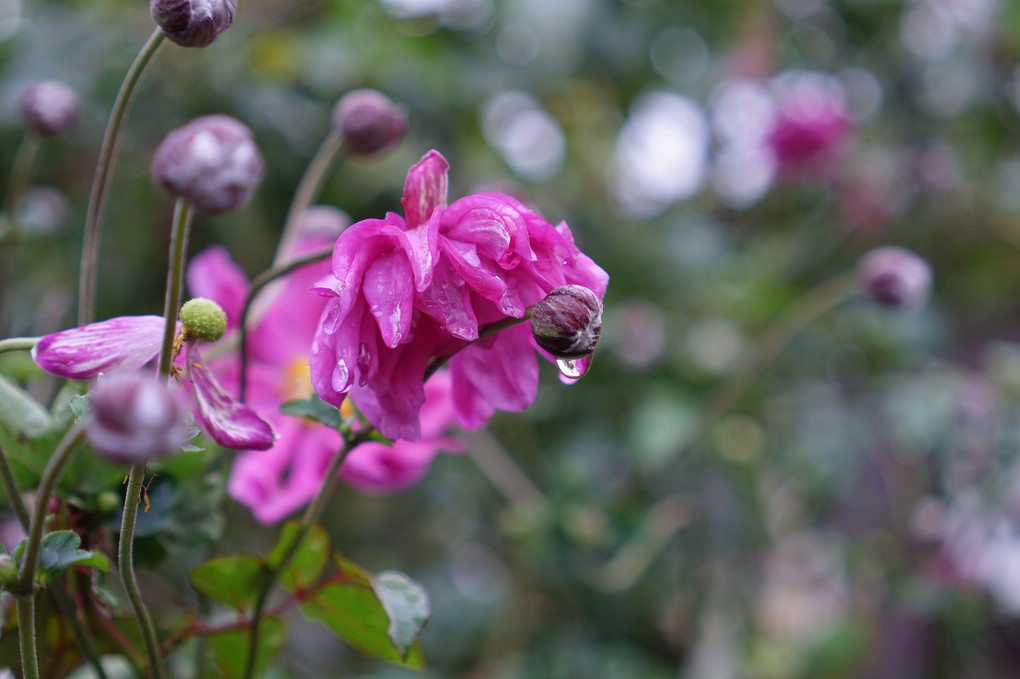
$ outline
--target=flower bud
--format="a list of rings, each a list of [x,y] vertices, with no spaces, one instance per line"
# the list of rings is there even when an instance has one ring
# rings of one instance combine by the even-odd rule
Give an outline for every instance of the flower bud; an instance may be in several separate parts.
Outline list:
[[[128,464],[143,463],[154,458],[176,452],[188,439],[188,428],[184,410],[179,401],[166,387],[155,380],[153,375],[130,372],[113,374],[97,382],[92,392],[92,416],[86,426],[87,437],[96,453],[113,462]]]
[[[13,558],[8,554],[0,554],[0,587],[10,586],[16,583],[18,579],[18,568]]]
[[[532,332],[539,346],[558,359],[578,359],[592,354],[601,332],[603,306],[598,297],[588,288],[578,285],[566,285],[554,289],[540,302],[533,307],[531,319]]]
[[[910,250],[894,246],[887,246],[871,250],[862,257],[858,265],[858,273],[863,294],[873,301],[886,306],[905,309],[915,309],[924,305],[928,298],[932,283],[932,273],[929,264]]]
[[[150,13],[168,39],[179,45],[186,47],[203,47],[209,45],[232,24],[237,6],[237,0],[150,0]]]
[[[20,115],[25,126],[39,134],[58,134],[70,127],[77,118],[79,110],[79,98],[75,90],[65,83],[57,80],[43,80],[30,85],[21,95],[18,106]]]
[[[235,210],[247,203],[263,174],[264,161],[254,141],[252,132],[240,121],[225,115],[211,115],[198,118],[168,134],[156,151],[151,166],[153,179],[171,194],[184,198],[203,211],[214,214]]]
[[[382,93],[371,89],[359,89],[350,92],[340,98],[333,111],[332,117],[333,125],[339,132],[346,147],[353,153],[361,155],[372,154],[400,141],[406,131],[407,114],[405,109],[395,104]]]
[[[184,329],[189,336],[208,342],[214,342],[220,339],[226,331],[227,321],[226,313],[215,301],[205,298],[192,298],[181,307],[179,317]]]

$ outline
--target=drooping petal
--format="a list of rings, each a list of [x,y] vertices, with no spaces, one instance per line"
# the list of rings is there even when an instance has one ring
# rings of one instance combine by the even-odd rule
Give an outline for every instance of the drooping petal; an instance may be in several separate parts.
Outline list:
[[[457,338],[470,341],[478,338],[478,322],[470,301],[469,289],[447,260],[442,260],[435,269],[432,285],[415,296],[415,307],[439,321],[444,330]]]
[[[404,252],[395,251],[379,257],[365,270],[362,286],[362,291],[371,314],[375,317],[384,343],[388,347],[393,348],[405,341],[410,329],[414,289],[411,274],[411,267]]]
[[[165,323],[164,318],[159,316],[123,316],[63,331],[42,337],[32,350],[31,354],[36,363],[46,372],[71,379],[91,379],[103,372],[126,370],[137,370],[154,359],[160,351]]]
[[[344,482],[360,490],[371,493],[384,494],[394,493],[405,489],[420,480],[425,474],[441,446],[441,442],[433,441],[396,441],[392,447],[376,442],[367,442],[360,445],[353,450],[341,469],[340,476]]]
[[[248,406],[233,399],[222,387],[204,363],[195,341],[189,341],[186,347],[186,373],[194,388],[200,417],[208,434],[219,444],[227,448],[262,450],[272,447],[276,437],[272,424]]]
[[[244,303],[250,289],[248,278],[244,271],[234,262],[227,249],[221,246],[212,246],[192,258],[187,269],[187,288],[193,297],[203,297],[213,300],[223,309],[227,316],[227,331],[233,330],[238,326]]]
[[[438,151],[430,150],[421,160],[410,169],[406,178],[402,202],[405,218],[409,227],[413,228],[427,221],[438,207],[442,212],[447,206],[449,164]]]

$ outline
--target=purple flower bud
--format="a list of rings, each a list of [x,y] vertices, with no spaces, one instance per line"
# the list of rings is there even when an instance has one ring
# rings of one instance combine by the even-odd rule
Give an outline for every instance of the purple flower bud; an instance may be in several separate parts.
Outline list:
[[[339,131],[347,148],[353,153],[361,155],[372,154],[400,141],[406,131],[407,114],[405,109],[395,104],[382,93],[371,89],[361,89],[352,91],[341,97],[332,113],[333,126]]]
[[[915,309],[923,306],[929,296],[932,283],[932,273],[929,264],[910,250],[893,246],[887,246],[871,250],[862,257],[858,265],[859,278],[865,296],[882,305],[905,309]]]
[[[19,112],[25,126],[39,134],[57,134],[63,132],[76,120],[79,110],[79,99],[75,90],[65,83],[57,80],[43,80],[30,85],[22,94],[19,101]]]
[[[124,372],[112,374],[99,381],[92,391],[92,416],[86,427],[87,437],[96,453],[113,462],[128,464],[142,463],[154,458],[175,452],[187,442],[189,429],[181,403],[165,386],[156,381],[151,373]]]
[[[211,115],[198,118],[168,134],[156,151],[151,166],[151,172],[155,181],[170,193],[184,198],[203,211],[215,214],[236,210],[248,202],[264,171],[264,161],[254,141],[253,134],[242,122],[225,115]]]
[[[162,30],[168,39],[183,47],[204,47],[210,44],[231,25],[236,12],[237,0],[150,0],[150,12],[153,19]]]
[[[586,287],[578,285],[566,285],[554,289],[541,301],[534,306],[531,318],[532,332],[539,346],[558,359],[578,359],[592,354],[601,332],[603,306],[596,294]]]

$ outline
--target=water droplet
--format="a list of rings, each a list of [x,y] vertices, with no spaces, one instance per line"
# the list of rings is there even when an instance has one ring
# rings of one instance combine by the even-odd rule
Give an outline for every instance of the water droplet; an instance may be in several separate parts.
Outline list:
[[[559,370],[562,375],[570,379],[577,379],[581,377],[582,372],[575,364],[574,360],[566,359],[557,359],[556,363]]]
[[[350,374],[346,363],[343,359],[339,359],[333,372],[332,379],[332,385],[335,390],[340,391],[345,391],[348,387]]]

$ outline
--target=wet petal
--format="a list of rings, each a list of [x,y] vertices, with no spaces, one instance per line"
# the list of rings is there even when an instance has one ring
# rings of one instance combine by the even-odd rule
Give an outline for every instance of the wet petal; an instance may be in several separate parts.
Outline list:
[[[228,448],[264,450],[273,446],[276,436],[271,423],[259,415],[251,408],[233,399],[222,387],[205,365],[197,347],[197,342],[191,341],[186,346],[187,359],[186,366],[187,374],[192,383],[198,404],[199,414],[207,432],[217,443]]]
[[[449,163],[438,151],[430,150],[419,162],[410,169],[406,179],[402,203],[408,226],[413,228],[427,221],[438,207],[441,212],[447,205]]]
[[[164,318],[159,316],[124,316],[63,331],[42,337],[32,350],[32,357],[42,369],[52,374],[72,379],[91,379],[103,372],[138,369],[153,360],[160,351],[165,323]]]
[[[362,290],[370,312],[376,319],[384,344],[391,348],[398,346],[407,336],[410,329],[414,291],[410,265],[404,252],[398,250],[378,258],[366,269],[362,285]]]
[[[466,348],[453,357],[450,362],[453,384],[453,398],[458,420],[465,428],[474,429],[484,425],[497,409],[510,412],[525,410],[535,399],[538,383],[538,364],[531,340],[530,326],[526,323],[500,332],[489,346],[479,343]]]

